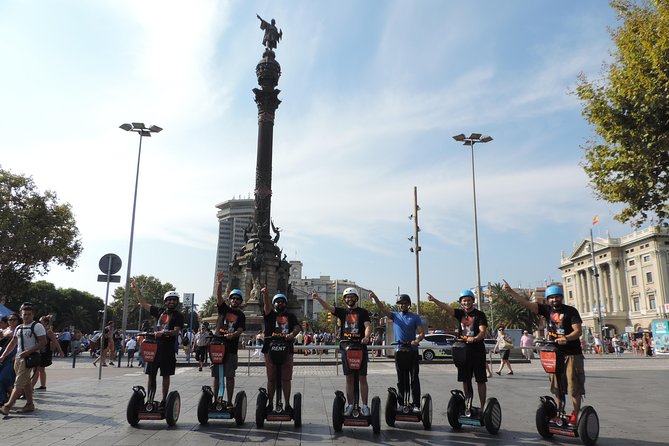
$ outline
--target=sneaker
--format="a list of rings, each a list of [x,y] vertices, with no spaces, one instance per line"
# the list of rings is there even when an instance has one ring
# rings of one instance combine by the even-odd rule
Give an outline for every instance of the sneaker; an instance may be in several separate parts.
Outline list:
[[[344,414],[346,416],[351,416],[352,414],[353,409],[353,405],[349,404],[345,407]]]
[[[22,408],[21,408],[20,412],[25,413],[34,412],[35,408],[34,404],[27,404]]]
[[[268,403],[266,408],[266,412],[269,413],[273,412],[273,406],[271,402],[269,403]]]
[[[198,368],[199,372],[202,372],[202,367],[200,367]]]
[[[285,412],[289,414],[292,414],[293,410],[291,406],[288,404],[287,403],[284,409]]]
[[[361,407],[361,414],[364,416],[370,416],[371,412],[369,406],[365,404],[364,403]]]
[[[412,407],[412,412],[415,413],[420,413],[420,406],[417,404],[413,404]]]
[[[576,425],[578,420],[578,416],[577,415],[573,410],[569,418],[568,419],[568,424],[572,425]]]

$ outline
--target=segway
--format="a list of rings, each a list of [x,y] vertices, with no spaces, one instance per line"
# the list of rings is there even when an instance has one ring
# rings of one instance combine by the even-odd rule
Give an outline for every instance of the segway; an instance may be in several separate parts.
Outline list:
[[[483,409],[483,410],[473,405],[474,394],[471,377],[469,377],[468,387],[469,391],[466,396],[461,390],[451,390],[451,396],[447,408],[447,418],[449,423],[453,429],[458,430],[464,425],[480,427],[483,426],[491,434],[496,434],[499,430],[501,424],[502,418],[501,406],[496,398],[488,398]],[[466,366],[466,357],[467,353],[466,344],[463,340],[456,340],[453,345],[452,351],[452,355],[454,363],[459,370],[462,367]]]
[[[132,426],[137,426],[140,420],[160,420],[165,419],[169,426],[174,426],[179,418],[180,410],[180,394],[176,391],[170,391],[164,405],[154,400],[155,396],[155,388],[147,394],[143,386],[134,386],[132,395],[128,404],[126,414],[128,423]],[[138,336],[144,336],[145,338],[141,345],[142,353],[146,367],[155,361],[157,352],[158,346],[154,333],[138,333]]]
[[[269,395],[266,389],[261,387],[257,398],[256,413],[256,424],[258,428],[263,428],[265,421],[276,422],[293,421],[295,429],[301,427],[301,406],[302,396],[299,391],[293,395],[293,407],[284,407],[282,400],[283,395],[282,388],[282,376],[281,367],[288,357],[290,349],[290,344],[285,337],[278,337],[274,336],[265,341],[269,343],[269,359],[275,365],[276,375],[275,403],[272,411],[268,411],[267,404],[269,400]]]
[[[536,412],[536,425],[538,433],[545,438],[550,438],[554,435],[574,437],[580,437],[583,443],[588,446],[595,445],[599,434],[599,421],[598,416],[594,408],[590,406],[582,407],[577,419],[577,423],[573,425],[569,423],[570,415],[565,413],[566,388],[565,357],[554,342],[545,341],[539,345],[541,364],[547,374],[558,376],[557,385],[561,404],[557,404],[552,396],[542,396]]]
[[[374,434],[380,433],[380,406],[381,402],[379,396],[374,396],[371,401],[370,416],[363,415],[359,404],[360,394],[359,382],[360,378],[359,372],[362,365],[363,355],[367,355],[367,350],[365,346],[357,342],[346,341],[342,341],[344,353],[342,360],[346,362],[348,369],[353,372],[354,387],[353,408],[350,415],[345,415],[346,398],[343,391],[336,391],[333,404],[332,417],[333,427],[335,432],[341,432],[343,425],[348,426],[359,426],[366,427],[371,425]]]
[[[210,419],[234,419],[237,425],[240,426],[244,424],[247,411],[247,399],[245,391],[238,392],[235,397],[235,401],[233,406],[229,406],[224,397],[225,391],[225,373],[224,369],[225,355],[225,336],[221,335],[210,335],[209,353],[213,371],[217,374],[219,384],[218,389],[218,394],[214,395],[212,388],[208,385],[202,386],[202,394],[199,401],[197,411],[197,417],[200,424],[207,424]]]
[[[432,399],[430,394],[426,394],[421,397],[421,404],[418,412],[415,412],[410,402],[411,386],[411,373],[416,357],[415,351],[411,348],[410,343],[393,343],[399,346],[395,353],[395,362],[398,370],[401,387],[405,390],[404,395],[400,395],[396,389],[392,387],[388,388],[388,395],[386,403],[385,416],[387,425],[393,427],[396,421],[418,422],[422,422],[424,429],[430,429],[432,424]]]

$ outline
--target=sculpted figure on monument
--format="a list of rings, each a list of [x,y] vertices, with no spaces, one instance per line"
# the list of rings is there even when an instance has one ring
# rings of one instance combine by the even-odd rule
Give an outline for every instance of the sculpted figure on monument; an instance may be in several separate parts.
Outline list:
[[[261,21],[260,28],[265,31],[262,43],[266,47],[272,49],[276,49],[278,41],[282,39],[282,30],[278,29],[275,24],[275,20],[273,18],[270,23],[264,20],[257,14],[257,18]]]
[[[264,249],[264,246],[262,242],[258,241],[254,246],[253,250],[252,259],[252,270],[256,271],[260,271],[262,265]]]
[[[274,236],[273,241],[276,245],[278,243],[280,236],[280,228],[276,227],[273,222],[272,220],[271,222],[271,226],[274,233],[275,233],[275,238]]]

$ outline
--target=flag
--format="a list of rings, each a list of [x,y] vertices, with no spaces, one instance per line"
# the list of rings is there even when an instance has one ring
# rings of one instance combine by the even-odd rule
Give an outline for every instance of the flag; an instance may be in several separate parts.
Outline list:
[[[598,222],[598,215],[595,215],[593,219],[592,224],[593,226],[597,224]]]

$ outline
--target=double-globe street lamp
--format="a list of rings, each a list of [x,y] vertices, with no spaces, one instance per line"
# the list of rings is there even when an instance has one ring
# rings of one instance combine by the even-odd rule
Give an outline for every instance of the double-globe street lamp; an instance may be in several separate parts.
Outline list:
[[[159,133],[163,128],[153,125],[148,128],[142,123],[133,122],[132,124],[125,123],[120,126],[122,130],[139,133],[139,145],[135,184],[131,222],[131,226],[126,279],[123,304],[122,325],[122,331],[125,335],[127,327],[127,322],[128,304],[132,257],[134,236],[134,229],[138,184],[139,172],[141,156],[142,140],[143,137],[151,137],[151,133]]]
[[[474,149],[475,143],[486,143],[492,141],[492,137],[478,133],[473,133],[467,138],[463,133],[452,137],[455,141],[462,142],[466,146],[470,146],[471,150],[472,177],[473,199],[474,221],[475,249],[476,268],[477,278],[477,290],[476,294],[478,310],[482,308],[481,303],[482,298],[481,287],[478,234],[476,197],[475,176]]]

